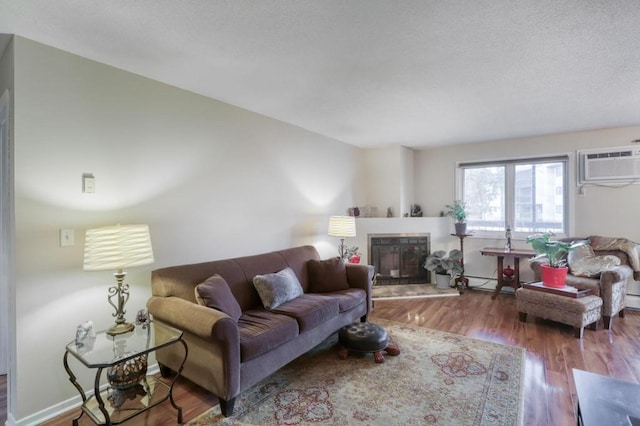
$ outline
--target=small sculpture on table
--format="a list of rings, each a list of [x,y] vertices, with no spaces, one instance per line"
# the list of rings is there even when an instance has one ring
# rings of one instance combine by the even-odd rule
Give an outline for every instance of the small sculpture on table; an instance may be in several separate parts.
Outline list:
[[[510,252],[512,248],[511,241],[512,236],[510,227],[508,225],[505,232],[505,236],[507,240],[505,247],[505,252]]]
[[[96,335],[92,321],[86,321],[78,325],[76,332],[75,343],[78,348],[82,348],[87,347],[88,351],[92,348],[96,338]]]

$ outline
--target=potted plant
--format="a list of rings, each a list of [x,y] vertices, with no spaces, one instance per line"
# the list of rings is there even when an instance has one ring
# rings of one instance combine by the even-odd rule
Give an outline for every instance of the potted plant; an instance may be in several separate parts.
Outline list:
[[[543,285],[550,287],[561,288],[565,286],[565,281],[568,270],[566,257],[567,253],[576,248],[583,245],[589,244],[589,240],[561,241],[550,239],[554,234],[550,232],[532,234],[526,238],[526,242],[530,244],[537,255],[529,261],[546,260],[546,264],[541,265]]]
[[[444,214],[451,217],[455,220],[454,226],[455,226],[456,235],[466,235],[466,220],[467,216],[466,205],[464,201],[460,200],[454,200],[453,204],[449,205],[445,205],[448,210]]]
[[[463,257],[463,253],[457,249],[452,249],[447,256],[446,251],[440,250],[435,252],[427,256],[425,263],[424,268],[435,273],[437,288],[442,289],[449,289],[451,280],[463,273],[463,267],[461,261]]]
[[[346,248],[345,252],[345,256],[347,259],[349,263],[359,264],[360,260],[360,254],[358,253],[359,247],[353,246],[354,247]]]

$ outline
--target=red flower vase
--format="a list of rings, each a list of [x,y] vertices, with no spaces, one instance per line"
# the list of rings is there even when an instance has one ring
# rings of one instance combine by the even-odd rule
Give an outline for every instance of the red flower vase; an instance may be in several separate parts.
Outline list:
[[[356,253],[349,259],[350,263],[357,264],[360,262],[360,255]]]

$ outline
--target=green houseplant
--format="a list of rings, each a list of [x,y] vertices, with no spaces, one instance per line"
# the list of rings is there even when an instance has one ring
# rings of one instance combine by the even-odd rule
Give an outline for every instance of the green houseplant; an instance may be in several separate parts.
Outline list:
[[[451,280],[463,273],[463,267],[461,261],[463,257],[463,253],[457,249],[453,249],[448,254],[443,250],[436,251],[427,256],[424,266],[425,269],[435,272],[437,288],[446,289],[450,287]]]
[[[358,251],[360,247],[354,246],[346,248],[345,253],[345,258],[351,263],[356,263],[356,264],[360,262],[360,255]]]
[[[454,200],[453,204],[449,205],[446,205],[447,210],[445,213],[446,216],[452,217],[455,221],[454,225],[457,235],[462,235],[466,234],[466,222],[467,216],[466,205],[464,201],[460,200]]]
[[[529,261],[545,260],[546,264],[542,265],[542,272],[543,284],[550,287],[564,287],[566,277],[568,270],[566,256],[569,252],[578,247],[584,245],[589,244],[589,240],[562,241],[550,239],[554,234],[550,232],[532,234],[526,238],[526,242],[530,244],[537,255]]]

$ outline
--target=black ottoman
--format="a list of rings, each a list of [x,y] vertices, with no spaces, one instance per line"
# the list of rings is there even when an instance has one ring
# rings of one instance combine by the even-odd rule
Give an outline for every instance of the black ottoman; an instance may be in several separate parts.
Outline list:
[[[339,351],[339,358],[346,359],[350,351],[362,353],[373,353],[375,362],[380,363],[384,362],[384,357],[381,351],[385,351],[388,355],[393,356],[399,355],[400,351],[399,347],[393,343],[389,343],[387,332],[381,326],[367,322],[355,322],[340,329],[338,333],[338,337],[341,347]]]

